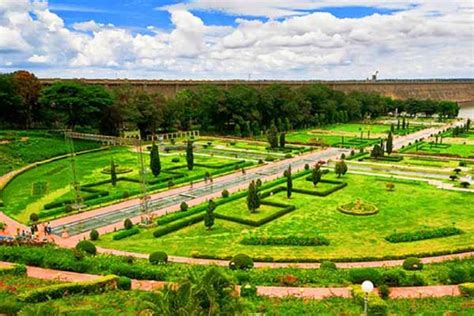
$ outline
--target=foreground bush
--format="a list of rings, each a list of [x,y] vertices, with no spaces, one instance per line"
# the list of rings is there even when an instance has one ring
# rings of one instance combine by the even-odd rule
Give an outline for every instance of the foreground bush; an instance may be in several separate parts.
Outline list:
[[[254,264],[252,258],[244,254],[238,254],[231,259],[229,263],[229,267],[234,270],[248,270],[253,268]]]
[[[92,281],[88,281],[71,283],[66,283],[48,286],[32,290],[18,295],[19,300],[29,303],[35,303],[62,298],[67,295],[76,294],[93,294],[100,293],[117,288],[118,277],[113,275],[102,277]]]
[[[149,256],[149,262],[154,265],[161,264],[166,264],[168,261],[168,257],[166,253],[161,251],[159,251],[157,252],[151,253]]]
[[[96,255],[97,251],[96,246],[91,242],[87,240],[82,240],[76,245],[76,249],[92,255]]]
[[[420,259],[414,257],[410,257],[406,259],[405,259],[403,263],[403,268],[410,271],[421,270],[423,269],[423,264]]]

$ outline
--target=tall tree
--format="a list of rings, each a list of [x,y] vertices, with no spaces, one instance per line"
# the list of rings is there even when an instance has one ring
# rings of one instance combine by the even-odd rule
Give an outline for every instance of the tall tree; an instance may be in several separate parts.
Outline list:
[[[393,137],[392,132],[389,132],[386,143],[386,151],[389,156],[392,153],[393,149]]]
[[[235,136],[240,137],[242,136],[241,129],[240,125],[238,124],[236,124],[234,130]]]
[[[150,168],[154,176],[156,177],[160,174],[161,170],[161,163],[160,159],[159,150],[158,146],[153,142],[152,147],[150,153]]]
[[[13,81],[12,75],[0,74],[0,121],[10,124],[15,123],[21,123],[18,119],[17,114],[17,109],[21,107],[22,100],[16,91],[14,82]]]
[[[279,143],[281,148],[284,148],[286,143],[285,138],[285,134],[283,131],[280,135],[280,141]]]
[[[117,183],[117,179],[116,166],[113,158],[111,161],[110,171],[111,177],[111,185],[115,187]]]
[[[204,223],[205,227],[209,230],[211,230],[214,224],[215,220],[214,210],[216,209],[216,205],[214,201],[212,200],[213,199],[209,200],[208,206],[206,210],[206,213],[204,217]]]
[[[250,212],[253,213],[260,207],[260,195],[258,191],[258,189],[255,183],[255,181],[252,181],[249,185],[247,199],[247,206]]]
[[[321,167],[319,163],[316,163],[312,170],[311,177],[312,182],[315,187],[320,181],[322,176],[322,172]]]
[[[18,113],[21,118],[24,127],[28,129],[32,127],[33,120],[39,116],[38,100],[40,95],[41,88],[41,84],[37,77],[33,74],[26,71],[18,71],[13,74],[13,79],[15,86],[16,90],[22,101],[21,106]]]
[[[335,172],[339,178],[341,175],[345,175],[348,169],[347,165],[344,160],[339,160],[341,161],[336,162],[335,167]]]
[[[269,144],[271,148],[277,148],[278,146],[278,139],[277,132],[278,132],[276,127],[273,123],[267,133],[267,137]]]
[[[192,141],[188,140],[186,150],[186,158],[188,170],[193,170],[194,162],[193,145]]]
[[[288,199],[291,198],[293,185],[292,182],[292,172],[291,167],[290,165],[286,171],[285,170],[285,174],[287,181],[287,197]]]

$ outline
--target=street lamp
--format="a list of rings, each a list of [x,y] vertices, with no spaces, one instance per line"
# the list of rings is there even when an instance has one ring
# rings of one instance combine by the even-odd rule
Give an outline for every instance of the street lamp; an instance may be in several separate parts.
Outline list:
[[[371,281],[367,280],[362,283],[362,290],[365,294],[364,301],[364,315],[367,316],[368,314],[368,300],[369,294],[373,291],[374,287],[373,283]]]

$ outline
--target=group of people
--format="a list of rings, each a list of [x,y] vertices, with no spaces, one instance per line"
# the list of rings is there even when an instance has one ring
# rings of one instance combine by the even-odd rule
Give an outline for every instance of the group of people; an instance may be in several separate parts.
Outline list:
[[[31,225],[29,230],[21,230],[20,232],[20,228],[17,228],[17,231],[16,238],[21,240],[34,241],[39,241],[41,236],[40,230],[38,226],[39,225],[35,223]],[[52,233],[52,228],[50,222],[46,223],[48,224],[43,223],[42,225],[41,223],[41,227],[43,238],[43,240],[48,240],[48,235],[49,237]]]

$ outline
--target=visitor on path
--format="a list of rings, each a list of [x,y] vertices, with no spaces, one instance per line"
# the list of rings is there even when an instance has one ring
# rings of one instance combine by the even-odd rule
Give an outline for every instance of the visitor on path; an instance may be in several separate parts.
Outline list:
[[[51,235],[52,231],[51,223],[49,221],[47,224],[47,231],[48,235]]]

